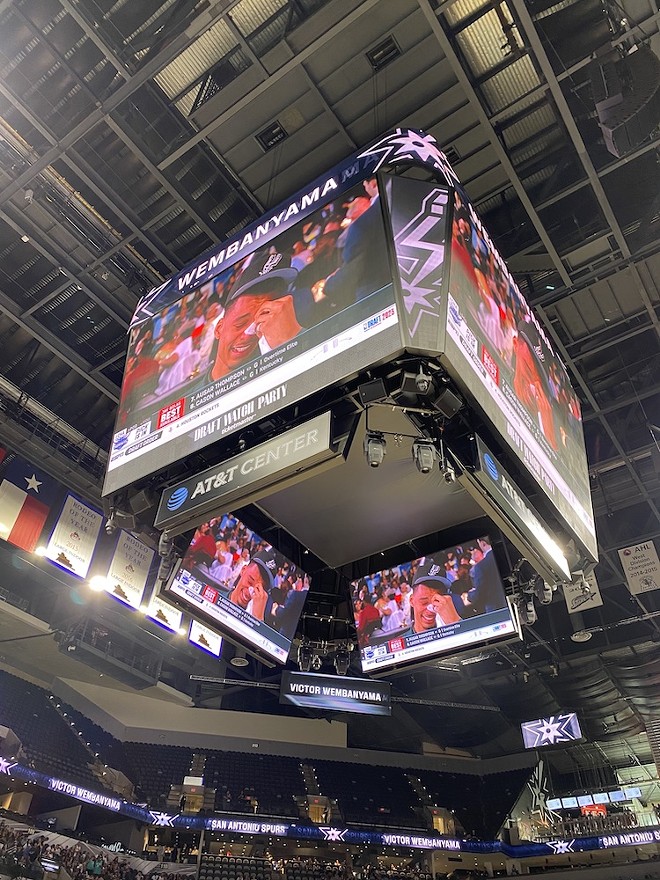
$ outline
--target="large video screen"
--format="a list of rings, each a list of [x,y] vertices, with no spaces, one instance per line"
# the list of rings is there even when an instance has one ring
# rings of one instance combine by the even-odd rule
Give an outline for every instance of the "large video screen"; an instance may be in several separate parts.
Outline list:
[[[568,527],[592,557],[598,558],[580,405],[564,366],[518,288],[472,207],[459,193],[455,193],[449,283],[446,353],[464,387],[550,500]]]
[[[309,395],[397,351],[401,346],[378,182],[373,178],[360,182],[215,277],[131,330],[122,390],[104,490],[108,494]]]
[[[281,663],[286,662],[310,585],[310,579],[305,573],[230,513],[223,513],[205,522],[197,528],[179,568],[162,595],[184,606],[196,616],[201,615],[239,641],[252,647]]]
[[[503,584],[488,535],[473,540],[389,569],[384,570],[352,582],[352,601],[363,672],[375,671],[469,647],[515,635],[518,630],[506,598]]]

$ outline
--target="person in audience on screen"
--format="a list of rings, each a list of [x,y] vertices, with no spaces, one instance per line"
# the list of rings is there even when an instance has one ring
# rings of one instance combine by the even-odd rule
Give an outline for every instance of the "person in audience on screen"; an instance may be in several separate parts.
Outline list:
[[[394,594],[390,587],[382,584],[376,588],[376,596],[375,607],[381,617],[380,628],[383,632],[392,632],[401,628],[403,624],[402,619],[402,614],[394,598]]]
[[[470,608],[474,614],[481,614],[499,609],[505,606],[505,598],[501,580],[496,561],[490,544],[487,540],[479,538],[471,550],[472,567],[470,571],[470,578],[474,587],[462,595],[466,607]]]
[[[272,602],[269,595],[273,587],[273,580],[277,567],[275,555],[272,549],[264,549],[254,554],[249,562],[242,570],[229,596],[230,601],[243,608],[257,620],[264,621],[271,612]]]
[[[547,364],[549,355],[537,329],[531,321],[523,320],[519,322],[514,347],[514,390],[519,401],[529,412],[552,449],[556,451],[558,447]]]
[[[216,541],[216,550],[215,557],[209,566],[209,575],[217,582],[226,585],[230,583],[232,579],[232,569],[233,555],[228,551],[226,541],[222,539]]]
[[[402,618],[402,625],[410,626],[411,622],[411,606],[412,590],[408,582],[404,580],[400,584],[400,601],[399,605]]]
[[[437,563],[433,557],[426,557],[420,564],[416,572],[412,587],[412,596],[410,602],[412,610],[412,620],[410,632],[402,635],[421,633],[441,626],[458,623],[461,619],[455,607],[451,594],[451,583],[443,574],[444,566]]]
[[[271,248],[257,251],[247,258],[240,274],[227,295],[224,311],[215,324],[216,353],[215,360],[210,372],[210,380],[218,380],[261,353],[265,353],[293,339],[302,329],[295,312],[293,295],[288,290],[297,274],[284,255]]]
[[[217,551],[215,538],[211,532],[210,522],[205,522],[198,527],[189,546],[183,562],[184,566],[189,568],[204,562],[207,566],[211,565],[216,556]]]
[[[285,597],[282,604],[273,603],[271,612],[274,628],[287,638],[292,640],[307,596],[309,585],[307,578],[297,577],[294,571],[290,571],[281,588],[285,591]]]
[[[328,317],[367,297],[391,281],[391,274],[388,262],[384,257],[387,252],[376,178],[363,181],[364,195],[361,203],[349,204],[349,212],[359,215],[353,219],[347,215],[348,227],[341,235],[337,243],[342,249],[342,264],[329,276],[312,287],[312,293],[317,305],[318,320]],[[383,257],[374,259],[375,254]]]
[[[369,644],[369,640],[374,630],[379,626],[381,618],[379,612],[368,600],[358,599],[354,601],[355,617],[355,622],[359,646],[364,647]]]

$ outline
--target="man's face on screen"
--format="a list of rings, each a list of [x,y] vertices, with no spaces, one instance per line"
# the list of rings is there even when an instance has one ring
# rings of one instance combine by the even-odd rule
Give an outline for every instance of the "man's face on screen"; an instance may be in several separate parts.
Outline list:
[[[233,593],[233,601],[245,608],[253,597],[255,590],[262,588],[262,579],[259,567],[254,561],[243,568],[241,572]]]
[[[258,350],[258,337],[253,328],[256,314],[263,305],[271,300],[272,296],[266,292],[258,295],[249,295],[241,296],[227,307],[225,314],[217,323],[215,333],[218,344],[215,365],[213,371],[213,378],[220,378],[247,361],[253,357]],[[245,333],[250,328],[251,332]]]
[[[425,584],[421,583],[414,587],[411,602],[414,612],[414,628],[416,632],[437,627],[436,615],[439,611],[436,607],[442,599],[438,591]]]

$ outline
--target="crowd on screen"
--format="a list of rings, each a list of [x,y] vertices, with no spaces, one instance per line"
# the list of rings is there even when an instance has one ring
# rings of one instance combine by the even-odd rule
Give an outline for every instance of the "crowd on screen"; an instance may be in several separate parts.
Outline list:
[[[311,214],[271,245],[260,249],[131,331],[120,408],[120,420],[125,424],[130,413],[155,402],[162,403],[179,391],[185,393],[205,385],[258,356],[290,340],[305,328],[310,327],[378,289],[389,279],[376,180],[370,179],[359,184],[342,197]],[[383,250],[382,259],[367,260],[374,255],[374,243]],[[264,290],[267,275],[278,282],[271,290]],[[257,276],[253,277],[258,262]]]
[[[4,822],[0,822],[0,872],[14,876],[26,877],[38,880],[44,876],[44,864],[50,862],[62,867],[72,880],[87,880],[87,878],[101,878],[101,880],[143,880],[144,875],[133,867],[128,861],[113,854],[101,852],[95,853],[81,843],[71,840],[69,846],[51,842],[46,835],[39,834],[34,828],[12,826]],[[170,880],[186,880],[184,875],[167,873],[166,877]],[[149,880],[155,880],[156,874],[150,873]]]
[[[353,582],[353,604],[358,638],[361,648],[369,644],[372,638],[384,635],[406,634],[458,622],[504,606],[505,596],[490,542],[485,538],[480,538],[448,550],[382,571]],[[430,614],[428,626],[421,618]]]
[[[555,452],[566,448],[571,435],[580,436],[581,412],[579,402],[570,385],[566,371],[560,367],[530,310],[504,266],[496,257],[480,226],[474,223],[467,206],[456,193],[453,223],[453,239],[459,259],[461,254],[468,259],[462,259],[463,270],[471,275],[471,283],[462,293],[468,296],[468,308],[486,339],[489,353],[514,390],[517,398],[538,423],[548,443]]]
[[[230,601],[243,607],[253,616],[289,638],[293,636],[310,585],[309,576],[273,549],[270,545],[231,514],[225,514],[201,524],[196,530],[183,561],[183,568],[205,583],[219,587]]]

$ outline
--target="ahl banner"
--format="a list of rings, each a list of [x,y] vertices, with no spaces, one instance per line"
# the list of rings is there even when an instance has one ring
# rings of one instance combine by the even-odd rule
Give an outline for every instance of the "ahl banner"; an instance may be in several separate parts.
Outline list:
[[[58,565],[83,578],[87,577],[103,519],[102,515],[70,495],[68,495],[47,546],[46,557]]]
[[[149,573],[154,557],[154,551],[127,532],[121,530],[115,551],[108,570],[106,592],[113,596],[134,609],[139,609],[141,604]]]
[[[629,590],[634,596],[660,588],[660,564],[657,551],[652,540],[618,550],[620,559]]]

